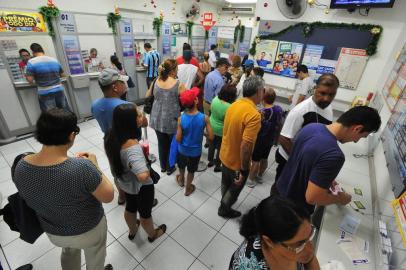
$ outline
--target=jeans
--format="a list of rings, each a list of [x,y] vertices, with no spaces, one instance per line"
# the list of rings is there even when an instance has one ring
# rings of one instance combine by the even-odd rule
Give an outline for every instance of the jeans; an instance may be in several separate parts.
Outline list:
[[[147,85],[148,89],[149,89],[152,82],[154,81],[156,77],[147,77],[146,80]]]
[[[228,211],[230,210],[232,205],[237,201],[238,197],[244,186],[247,179],[245,179],[243,183],[242,182],[240,186],[235,184],[236,177],[238,177],[237,173],[234,170],[227,168],[223,163],[222,168],[221,191],[222,196],[220,209],[221,207],[223,211]]]
[[[222,164],[221,163],[219,156],[221,148],[222,138],[223,137],[215,135],[213,141],[210,141],[209,143],[208,156],[208,160],[209,162],[213,162],[214,161],[215,166],[218,167]],[[215,160],[214,158],[214,154],[217,149],[216,156]]]
[[[67,101],[64,91],[58,91],[58,92],[46,94],[44,95],[38,95],[38,98],[41,111],[45,111],[49,110],[53,108],[59,108],[71,111],[71,110]]]
[[[278,165],[276,169],[275,181],[271,188],[271,194],[273,194],[275,193],[278,179],[280,176],[287,162],[283,156],[279,153],[279,149],[278,149],[275,154],[275,160]]]
[[[59,236],[46,233],[51,241],[55,246],[62,247],[61,261],[62,269],[65,270],[81,270],[81,249],[85,250],[84,251],[86,263],[86,270],[103,270],[106,254],[107,224],[106,218],[104,215],[103,217],[97,226],[91,230],[80,235],[68,236]]]
[[[161,169],[165,170],[169,170],[170,169],[169,164],[169,159],[170,147],[174,134],[169,134],[160,132],[156,130],[155,131],[157,136],[159,157]]]

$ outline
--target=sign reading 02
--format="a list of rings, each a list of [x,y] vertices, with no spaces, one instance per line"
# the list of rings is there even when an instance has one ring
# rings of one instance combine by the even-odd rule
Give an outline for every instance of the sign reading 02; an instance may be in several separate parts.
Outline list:
[[[46,32],[46,28],[45,25],[44,20],[41,14],[37,13],[20,12],[16,12],[0,11],[0,32]]]

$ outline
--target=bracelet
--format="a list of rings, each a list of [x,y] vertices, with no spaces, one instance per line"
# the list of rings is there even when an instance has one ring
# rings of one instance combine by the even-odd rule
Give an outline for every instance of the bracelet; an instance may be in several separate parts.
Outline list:
[[[242,170],[242,168],[239,172],[241,173],[239,174],[246,178],[248,177],[250,171],[248,169],[246,170]]]

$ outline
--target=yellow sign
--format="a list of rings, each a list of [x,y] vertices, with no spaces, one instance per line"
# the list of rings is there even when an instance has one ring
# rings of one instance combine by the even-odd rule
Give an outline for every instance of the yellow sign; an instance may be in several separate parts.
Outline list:
[[[398,229],[400,233],[404,246],[406,247],[406,196],[406,192],[404,192],[398,199],[394,199],[391,204],[394,211],[395,216]]]
[[[37,13],[20,12],[16,12],[0,11],[0,32],[46,32],[46,28],[45,25],[44,20],[41,14]]]

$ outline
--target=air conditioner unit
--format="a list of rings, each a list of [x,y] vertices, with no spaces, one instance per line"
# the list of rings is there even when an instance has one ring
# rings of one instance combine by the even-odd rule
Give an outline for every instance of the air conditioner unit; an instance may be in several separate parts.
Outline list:
[[[221,7],[221,13],[226,14],[244,14],[251,15],[255,14],[255,12],[254,7]]]

